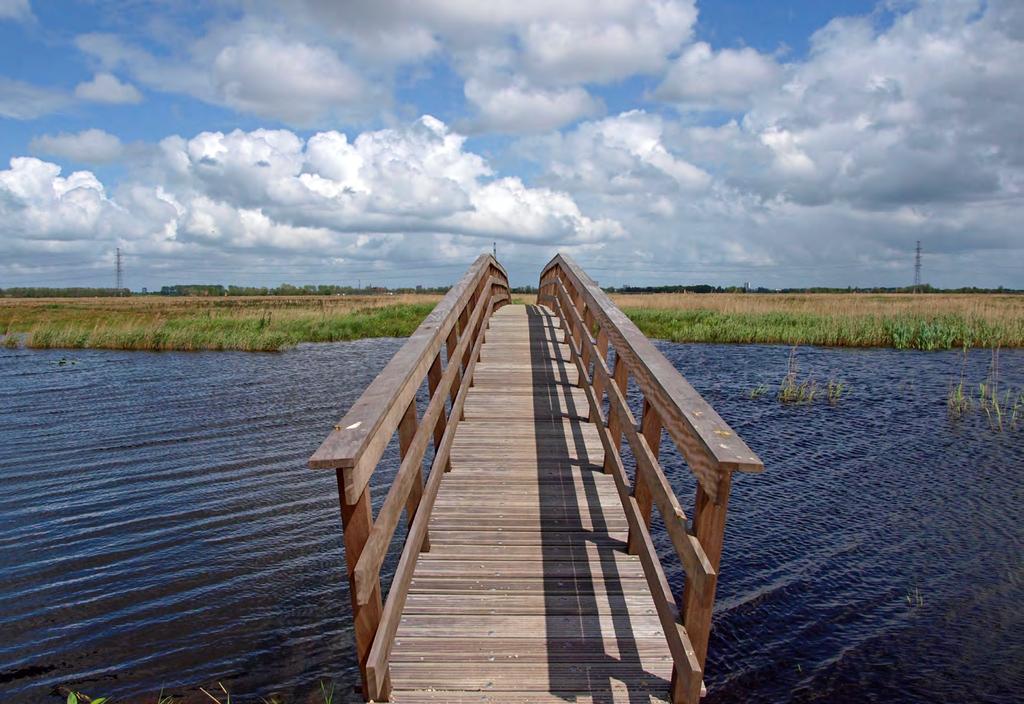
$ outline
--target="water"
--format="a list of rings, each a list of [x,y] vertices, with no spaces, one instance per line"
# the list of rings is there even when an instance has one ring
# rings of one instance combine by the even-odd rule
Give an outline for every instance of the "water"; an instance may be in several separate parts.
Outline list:
[[[329,678],[347,700],[357,680],[334,475],[305,469],[305,459],[402,342],[388,339],[306,346],[281,354],[0,350],[0,701],[40,701],[58,683],[131,700],[160,691],[194,697],[198,686],[223,681],[241,702],[278,692],[292,701],[308,701]],[[783,407],[768,394],[753,400],[746,393],[762,381],[775,387],[786,371],[786,347],[658,344],[662,350],[762,457],[766,473],[738,476],[734,483],[708,668],[709,702],[1016,701],[1024,686],[1024,528],[1024,430],[993,433],[981,412],[954,423],[946,415],[945,394],[960,365],[955,353],[801,349],[801,370],[822,381],[833,375],[850,386],[837,406]],[[685,505],[692,503],[693,479],[667,445],[663,449],[664,467]],[[1024,389],[1024,351],[1003,351],[1000,362],[1003,383]],[[373,484],[377,504],[397,459],[392,446]],[[968,379],[982,380],[991,357],[979,351],[969,360]],[[667,539],[657,540],[667,566],[675,564]],[[683,575],[670,567],[669,579],[678,590]]]

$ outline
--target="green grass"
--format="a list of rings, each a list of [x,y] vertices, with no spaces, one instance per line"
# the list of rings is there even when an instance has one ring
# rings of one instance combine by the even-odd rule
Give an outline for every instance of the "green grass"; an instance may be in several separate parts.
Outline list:
[[[25,345],[36,348],[94,348],[140,350],[216,350],[277,351],[302,342],[328,342],[354,340],[371,337],[402,337],[410,335],[434,307],[434,303],[408,303],[354,310],[287,310],[241,311],[213,309],[166,316],[141,316],[112,312],[107,315],[64,315],[56,319],[37,321],[23,331],[15,328],[8,331],[26,333]]]
[[[925,314],[889,316],[823,315],[808,313],[767,312],[746,313],[705,310],[679,310],[644,308],[624,308],[625,312],[647,336],[679,342],[801,344],[854,347],[889,347],[899,349],[937,350],[964,347],[1024,347],[1024,320],[1018,319],[1000,323],[956,314],[929,316]]]
[[[48,348],[98,348],[144,350],[217,350],[278,351],[302,342],[328,342],[387,336],[404,337],[412,332],[440,299],[440,295],[409,294],[392,296],[315,297],[149,297],[90,299],[0,299],[0,333],[3,345]],[[679,342],[788,344],[933,350],[967,347],[1024,347],[1024,297],[960,296],[944,297],[780,296],[712,296],[617,296],[624,312],[649,336]],[[516,301],[531,302],[529,296],[517,296]]]

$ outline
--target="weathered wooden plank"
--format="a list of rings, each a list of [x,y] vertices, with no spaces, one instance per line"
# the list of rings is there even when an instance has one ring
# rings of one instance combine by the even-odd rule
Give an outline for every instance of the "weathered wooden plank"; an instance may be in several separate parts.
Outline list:
[[[461,416],[462,407],[468,394],[469,385],[464,384],[454,402],[445,435],[435,455],[421,501],[421,507],[408,532],[406,543],[399,561],[366,664],[366,676],[367,688],[374,699],[386,699],[390,689],[390,677],[388,673],[388,657],[420,551],[421,542],[428,532],[428,521],[441,479],[446,474],[444,470]],[[476,339],[464,370],[466,379],[471,380],[483,341],[482,328],[468,332]],[[484,320],[492,313],[490,304]]]
[[[673,698],[682,701],[697,702],[701,688],[702,668],[686,630],[680,622],[679,611],[636,500],[630,493],[628,479],[614,439],[608,427],[600,425],[602,438],[606,451],[606,469],[610,469],[621,498],[629,526],[629,532],[634,538],[634,545],[639,545],[638,553],[675,665],[673,676]],[[592,408],[597,409],[599,405],[592,386],[586,385],[585,390]],[[578,347],[571,342],[572,356],[578,367],[583,367]],[[613,376],[608,379],[609,393],[613,392]],[[563,307],[556,295],[555,301],[558,311]]]
[[[658,703],[668,701],[656,692],[638,692],[633,690],[626,684],[610,681],[606,689],[603,685],[596,693],[590,689],[583,691],[531,691],[527,692],[511,691],[456,691],[440,689],[428,690],[396,690],[392,701],[401,704],[565,704],[571,702],[578,704],[611,704],[626,703],[631,704]]]

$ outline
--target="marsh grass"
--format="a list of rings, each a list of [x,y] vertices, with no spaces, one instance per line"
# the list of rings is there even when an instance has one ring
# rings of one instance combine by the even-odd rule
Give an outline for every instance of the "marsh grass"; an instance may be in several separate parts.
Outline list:
[[[958,420],[966,416],[976,408],[985,413],[990,429],[996,432],[1016,429],[1024,424],[1024,389],[1001,389],[999,354],[999,347],[992,350],[992,357],[985,380],[979,383],[977,397],[973,401],[967,390],[966,372],[967,350],[964,350],[959,378],[955,383],[951,383],[947,398],[947,406],[950,417]]]
[[[410,335],[433,308],[440,295],[406,295],[402,296],[297,298],[187,299],[110,299],[18,301],[0,301],[0,330],[6,331],[5,345],[12,334],[22,334],[26,346],[38,348],[94,348],[144,350],[218,350],[277,351],[302,342],[330,342],[376,337],[402,337]]]
[[[798,344],[931,350],[961,347],[1024,347],[1024,296],[953,294],[946,295],[862,294],[618,294],[611,297],[646,335],[678,342]]]
[[[832,379],[829,379],[827,386],[827,400],[831,405],[835,405],[839,403],[846,388],[846,383]]]
[[[5,347],[90,347],[149,350],[231,350],[274,351],[302,342],[338,341],[380,336],[408,336],[442,296],[438,294],[404,294],[392,296],[270,297],[157,297],[58,299],[0,299],[0,329]],[[933,350],[961,347],[1024,347],[1024,296],[985,294],[616,294],[611,297],[646,335],[677,342],[748,343],[866,347]],[[515,302],[534,303],[536,296],[516,294]]]
[[[781,383],[777,398],[784,404],[812,404],[819,392],[817,383],[812,377],[808,377],[802,381],[799,380],[799,369],[796,356],[797,348],[795,345],[790,351],[789,355],[787,372]]]

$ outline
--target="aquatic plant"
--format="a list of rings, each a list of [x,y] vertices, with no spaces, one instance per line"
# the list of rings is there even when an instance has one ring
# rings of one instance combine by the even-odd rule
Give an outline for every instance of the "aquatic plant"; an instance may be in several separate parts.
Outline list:
[[[990,429],[996,432],[1013,429],[1024,423],[1024,390],[1006,389],[1000,393],[1000,380],[999,347],[992,350],[992,357],[986,379],[977,385],[977,408],[985,413]],[[961,419],[974,409],[975,403],[967,392],[966,372],[967,350],[964,349],[959,378],[955,384],[951,383],[947,398],[947,409],[951,418]]]
[[[787,372],[780,386],[778,397],[782,403],[801,404],[809,404],[813,402],[818,393],[817,382],[810,376],[802,382],[798,380],[798,367],[796,357],[797,346],[793,346],[790,351]]]
[[[832,405],[838,404],[846,387],[844,382],[831,379],[828,381],[827,392],[827,396],[828,402]]]
[[[750,399],[754,400],[760,398],[766,394],[769,388],[767,384],[763,383],[759,383],[759,384],[750,390],[747,395]]]

